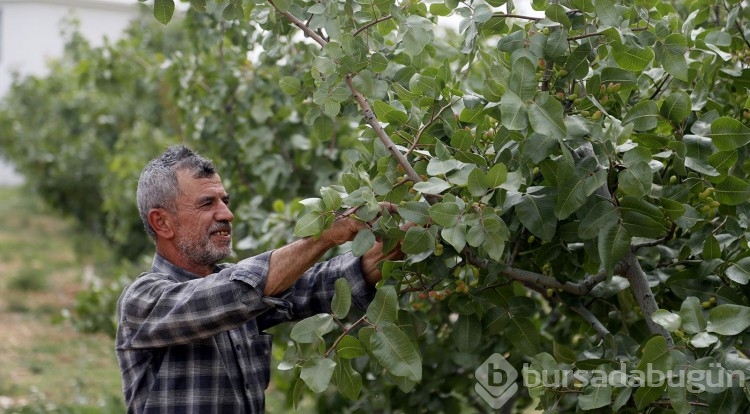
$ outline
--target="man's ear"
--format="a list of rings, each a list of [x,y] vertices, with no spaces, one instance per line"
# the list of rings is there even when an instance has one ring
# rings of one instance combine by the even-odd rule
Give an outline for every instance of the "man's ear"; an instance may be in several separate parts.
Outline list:
[[[172,219],[172,215],[162,208],[153,208],[147,213],[148,222],[159,238],[168,239],[174,237],[175,232],[173,227],[174,223]]]

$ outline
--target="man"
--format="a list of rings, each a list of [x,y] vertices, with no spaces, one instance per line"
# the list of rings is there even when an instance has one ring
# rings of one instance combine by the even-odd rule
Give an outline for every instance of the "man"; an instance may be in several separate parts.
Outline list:
[[[398,248],[384,256],[378,243],[360,259],[348,253],[318,264],[319,259],[332,248],[352,239],[365,224],[347,217],[338,220],[317,239],[305,238],[275,250],[231,264],[218,264],[232,252],[232,213],[229,208],[229,197],[212,163],[183,146],[174,146],[150,162],[141,173],[137,191],[137,203],[145,229],[155,243],[156,251],[151,271],[144,273],[123,291],[117,305],[119,324],[116,339],[116,350],[123,377],[123,388],[128,409],[132,413],[258,413],[264,411],[264,391],[269,382],[271,336],[263,331],[279,323],[329,311],[336,278],[346,278],[351,286],[353,303],[364,310],[374,295],[374,285],[382,277],[376,266],[379,261],[399,256]]]

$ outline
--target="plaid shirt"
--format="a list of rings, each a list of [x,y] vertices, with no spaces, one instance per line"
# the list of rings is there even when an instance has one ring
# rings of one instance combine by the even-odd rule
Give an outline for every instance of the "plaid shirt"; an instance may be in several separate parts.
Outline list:
[[[374,296],[374,289],[363,280],[359,259],[349,253],[315,265],[298,280],[293,287],[279,297],[264,297],[262,293],[265,285],[271,253],[269,252],[232,264],[221,264],[212,275],[200,277],[175,266],[159,255],[155,256],[151,272],[144,273],[123,291],[117,306],[119,324],[116,337],[116,351],[123,378],[123,389],[129,413],[264,413],[264,391],[269,384],[272,336],[262,331],[281,322],[300,319],[322,312],[329,312],[336,278],[344,277],[351,283],[353,304],[364,310]]]

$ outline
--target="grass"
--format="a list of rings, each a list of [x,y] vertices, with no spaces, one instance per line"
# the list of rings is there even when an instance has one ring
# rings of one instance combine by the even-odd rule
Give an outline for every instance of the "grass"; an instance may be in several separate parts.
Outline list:
[[[113,340],[105,335],[86,334],[76,331],[68,320],[62,316],[65,310],[73,307],[76,294],[84,288],[83,276],[86,266],[75,253],[75,244],[82,242],[72,223],[44,209],[36,198],[19,187],[0,187],[0,267],[0,347],[0,413],[115,413],[124,411],[120,388],[120,375],[113,348]]]

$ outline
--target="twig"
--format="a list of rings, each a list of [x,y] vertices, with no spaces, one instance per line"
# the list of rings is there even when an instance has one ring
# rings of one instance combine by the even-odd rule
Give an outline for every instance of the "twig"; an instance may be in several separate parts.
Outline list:
[[[676,224],[672,222],[672,225],[667,235],[659,239],[651,241],[635,244],[631,248],[632,251],[636,251],[641,248],[646,247],[651,247],[663,244],[672,239],[674,232],[676,228]]]
[[[388,150],[395,157],[397,161],[404,169],[408,178],[415,183],[422,181],[419,175],[390,138],[380,124],[369,104],[364,97],[356,88],[353,83],[351,74],[346,74],[345,80],[362,111],[364,119],[373,129],[380,140]],[[425,199],[431,204],[435,204],[438,199],[430,195],[425,194]]]
[[[275,4],[273,0],[268,0],[269,4],[274,7],[277,11],[283,15],[307,35],[318,43],[321,47],[325,46],[328,42],[319,35],[302,21],[288,11],[283,11],[278,8]]]
[[[571,311],[576,313],[589,323],[596,332],[601,340],[605,337],[610,334],[609,330],[599,321],[594,314],[584,307],[580,306],[570,306]]]
[[[540,17],[526,16],[522,15],[510,14],[505,14],[501,13],[495,14],[493,13],[492,17],[505,18],[515,18],[533,21],[540,21],[544,19],[545,18]]]
[[[394,16],[390,15],[389,15],[382,17],[375,20],[366,24],[354,32],[353,36],[355,37],[362,33],[364,31],[371,27],[380,23],[381,22],[391,19]]]
[[[421,128],[419,130],[416,135],[414,140],[405,155],[410,155],[417,146],[422,135],[437,119],[444,111],[452,106],[456,101],[454,101],[440,108],[440,110],[436,113],[433,112],[429,121]]]
[[[363,322],[367,321],[367,317],[368,316],[364,315],[360,318],[349,327],[344,329],[341,335],[336,339],[332,345],[326,352],[322,358],[327,358],[330,354],[337,346],[343,338],[357,326]]]

